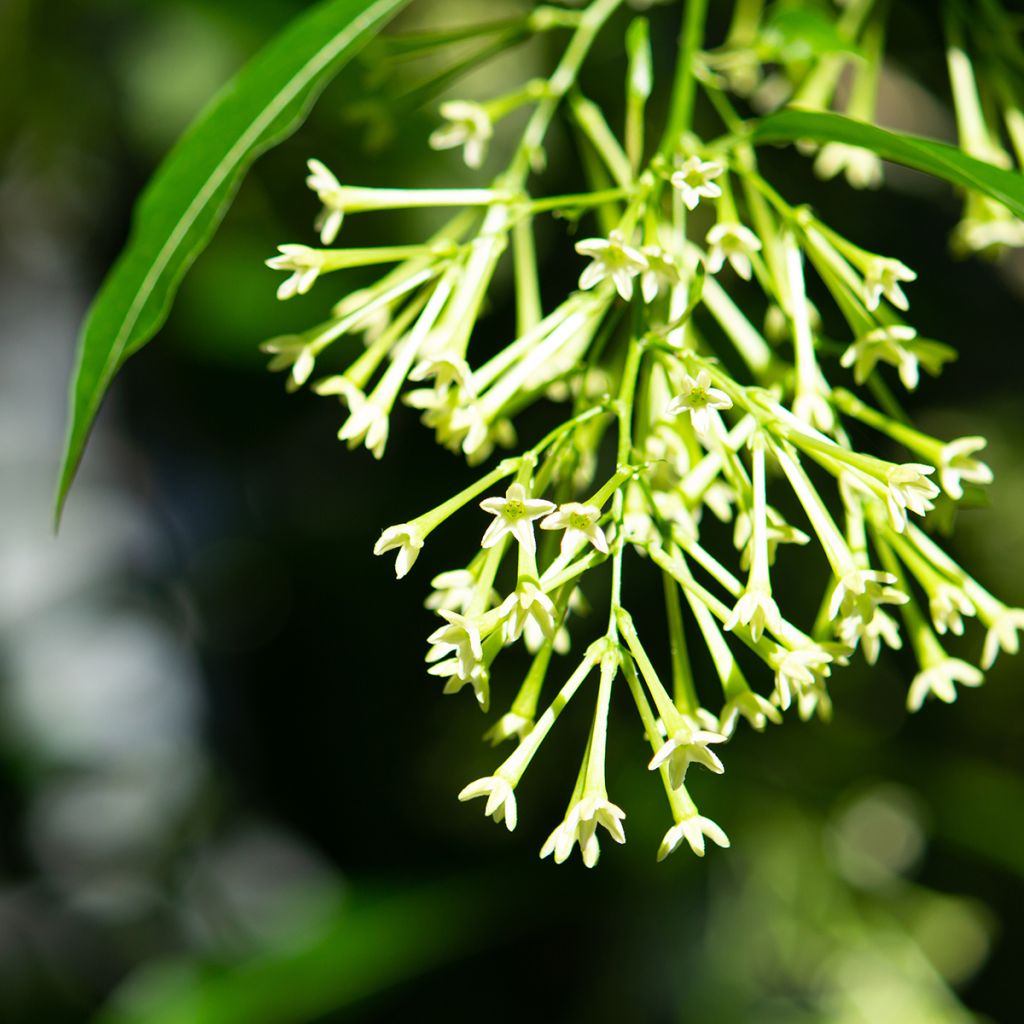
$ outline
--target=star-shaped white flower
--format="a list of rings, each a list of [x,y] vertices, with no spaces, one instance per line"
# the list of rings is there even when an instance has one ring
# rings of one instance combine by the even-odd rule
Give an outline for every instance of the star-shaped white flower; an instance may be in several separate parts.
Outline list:
[[[694,430],[699,434],[706,433],[710,425],[710,411],[731,408],[733,403],[730,397],[723,391],[712,386],[711,377],[707,370],[701,369],[695,378],[684,372],[682,392],[672,399],[666,410],[666,415],[673,416],[689,411]]]
[[[829,616],[831,620],[856,618],[869,623],[877,606],[881,604],[905,604],[910,598],[892,585],[898,581],[894,575],[883,571],[854,569],[848,572],[837,582],[832,594],[829,606]]]
[[[1015,656],[1019,650],[1019,639],[1017,635],[1019,630],[1024,630],[1024,609],[1004,606],[991,621],[984,643],[981,664],[983,670],[991,668],[1001,650]]]
[[[993,473],[988,465],[970,456],[986,447],[987,442],[984,437],[971,436],[957,439],[943,446],[939,459],[939,477],[943,490],[955,500],[960,500],[963,495],[962,481],[980,485],[991,484],[994,478]]]
[[[843,172],[851,187],[862,189],[872,189],[880,187],[883,179],[882,164],[877,155],[868,149],[837,142],[830,142],[823,146],[815,160],[814,171],[819,177],[828,180]]]
[[[585,291],[593,288],[607,278],[611,279],[618,293],[625,302],[631,300],[634,292],[633,279],[649,269],[647,259],[640,250],[628,244],[620,231],[613,230],[607,238],[591,238],[576,242],[575,249],[581,255],[589,257],[593,260],[583,271],[579,280],[579,288]]]
[[[449,652],[454,652],[454,675],[465,681],[473,681],[475,670],[483,665],[482,641],[479,623],[472,617],[443,609],[438,614],[446,621],[447,625],[439,627],[426,639],[433,646],[427,660],[435,661]],[[438,675],[448,675],[453,673],[436,671],[441,666],[435,666],[430,673]]]
[[[894,529],[902,533],[906,527],[907,511],[923,516],[934,507],[932,499],[939,495],[939,487],[927,478],[935,472],[934,467],[916,463],[908,463],[894,466],[887,472],[887,502],[890,520]]]
[[[320,233],[320,238],[323,245],[332,245],[343,222],[344,212],[342,186],[330,170],[320,160],[310,159],[307,163],[310,173],[306,180],[307,186],[316,193],[323,207],[315,223],[315,227]]]
[[[833,655],[817,644],[805,647],[792,650],[781,650],[773,660],[775,671],[775,699],[783,710],[789,709],[794,697],[802,707],[801,702],[815,703],[823,698],[827,701],[827,693],[824,680],[830,675]]]
[[[608,554],[609,550],[605,532],[597,525],[602,513],[598,506],[570,501],[561,505],[538,524],[542,530],[564,530],[560,545],[561,554],[568,556],[581,544],[591,544],[601,553]]]
[[[748,689],[726,701],[719,716],[719,732],[727,738],[734,734],[740,715],[757,731],[763,731],[769,721],[775,724],[781,723],[782,717],[777,707],[764,697]]]
[[[715,752],[709,749],[709,745],[725,742],[727,737],[719,733],[700,728],[700,722],[684,719],[653,757],[648,766],[649,770],[656,770],[667,761],[670,787],[677,790],[684,782],[688,765],[692,762],[700,763],[716,774],[724,773],[724,766]]]
[[[929,599],[929,610],[936,632],[945,635],[948,631],[960,637],[964,632],[963,616],[974,616],[977,612],[976,607],[962,588],[945,582],[938,584]]]
[[[722,195],[721,187],[713,181],[725,171],[724,165],[714,161],[703,161],[697,156],[690,156],[670,178],[672,186],[679,190],[684,204],[691,211],[695,210],[702,198],[716,199]]]
[[[404,523],[385,528],[374,547],[373,553],[378,556],[397,548],[398,552],[395,566],[396,576],[399,580],[407,574],[415,562],[424,543],[424,536],[420,528],[414,524]]]
[[[705,852],[705,838],[710,839],[722,848],[729,848],[730,842],[724,831],[713,821],[697,813],[684,819],[668,830],[659,848],[657,858],[659,862],[663,860],[680,846],[684,840],[688,843],[693,853],[703,858]]]
[[[643,246],[641,252],[647,262],[647,269],[641,273],[641,292],[645,302],[649,304],[654,301],[662,288],[670,288],[681,282],[682,274],[672,254],[656,246]]]
[[[752,275],[751,256],[762,249],[761,242],[751,230],[742,224],[719,222],[710,229],[705,239],[710,247],[707,257],[707,269],[709,273],[716,274],[721,270],[727,260],[739,276],[745,280],[750,280]]]
[[[947,704],[954,702],[957,696],[955,683],[975,688],[984,682],[983,673],[973,666],[959,659],[950,657],[929,666],[916,675],[908,692],[907,707],[911,712],[919,710],[928,696],[933,695]]]
[[[479,506],[496,517],[485,532],[481,542],[483,548],[493,547],[507,534],[511,534],[524,549],[531,553],[536,552],[536,543],[533,528],[533,521],[547,515],[556,508],[555,503],[542,499],[528,498],[524,486],[514,481],[508,488],[504,498],[492,497],[482,501]]]
[[[880,608],[876,607],[868,620],[855,615],[842,619],[838,624],[837,633],[841,641],[852,650],[860,644],[863,655],[868,664],[873,665],[877,663],[883,644],[894,650],[902,649],[903,643],[900,634],[898,621]]]
[[[498,823],[504,821],[510,833],[515,829],[517,822],[517,807],[513,786],[501,776],[497,775],[476,780],[465,787],[458,795],[458,799],[461,803],[478,797],[487,797],[484,813]]]
[[[625,835],[621,824],[626,812],[599,794],[589,794],[573,804],[562,823],[552,832],[540,850],[541,859],[553,854],[555,863],[562,864],[570,854],[574,843],[578,843],[584,863],[588,868],[596,865],[600,851],[596,831],[598,826],[604,827],[615,841],[621,844],[625,842]]]
[[[487,147],[493,135],[493,124],[485,109],[480,104],[469,101],[453,100],[440,104],[440,113],[447,123],[436,129],[429,138],[430,147],[439,151],[463,146],[463,159],[468,167],[476,169],[482,165],[486,157]]]
[[[900,285],[904,282],[913,282],[917,277],[916,273],[896,258],[876,257],[870,261],[864,275],[863,286],[863,294],[867,309],[873,311],[877,309],[883,296],[898,309],[905,311],[909,308],[909,302]]]
[[[724,626],[727,631],[731,631],[741,624],[749,626],[752,638],[756,644],[760,639],[766,629],[777,635],[781,632],[783,620],[777,604],[771,595],[771,588],[766,585],[748,584],[740,596]]]
[[[555,609],[552,601],[534,580],[522,578],[515,589],[499,607],[505,644],[510,644],[519,639],[528,621],[533,620],[545,637],[551,638],[555,631]]]
[[[338,432],[338,439],[344,441],[351,450],[362,443],[378,461],[383,457],[389,433],[389,413],[379,406],[375,401],[343,376],[333,376],[317,383],[314,387],[316,393],[322,395],[335,394],[348,405],[350,414]]]
[[[290,271],[292,275],[279,285],[276,295],[279,300],[286,300],[296,295],[307,294],[318,277],[323,267],[323,257],[320,251],[304,245],[287,244],[278,246],[279,255],[266,260],[266,265],[272,269]]]
[[[878,362],[885,362],[897,368],[902,383],[907,390],[915,390],[918,384],[922,365],[932,375],[939,374],[944,363],[956,358],[956,350],[940,343],[918,338],[916,330],[908,325],[897,324],[873,329],[850,345],[839,360],[844,368],[853,368],[855,381],[859,384],[864,384]]]

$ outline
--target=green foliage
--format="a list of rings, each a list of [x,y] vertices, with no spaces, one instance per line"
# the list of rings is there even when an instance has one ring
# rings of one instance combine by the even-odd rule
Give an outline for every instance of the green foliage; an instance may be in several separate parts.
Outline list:
[[[794,109],[786,109],[754,122],[749,139],[756,143],[789,143],[806,140],[822,143],[835,142],[870,150],[881,158],[927,173],[956,185],[988,196],[1004,204],[1018,217],[1024,217],[1024,176],[972,157],[952,145],[906,133],[891,131],[835,113]]]
[[[257,157],[295,131],[326,84],[408,0],[326,0],[292,23],[224,88],[177,144],[153,178],[137,205],[131,238],[94,301],[82,331],[70,397],[71,411],[56,503],[58,521],[87,438],[105,392],[124,361],[151,339],[164,321],[182,277],[206,245],[224,215],[246,171]]]

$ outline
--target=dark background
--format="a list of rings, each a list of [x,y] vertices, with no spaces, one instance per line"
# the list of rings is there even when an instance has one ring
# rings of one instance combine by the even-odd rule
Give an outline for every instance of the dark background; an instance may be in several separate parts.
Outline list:
[[[890,653],[871,671],[860,661],[834,680],[835,723],[787,723],[761,737],[742,727],[725,752],[726,776],[694,778],[696,800],[732,837],[732,850],[653,862],[667,819],[625,700],[611,738],[609,792],[629,811],[627,846],[606,845],[598,870],[538,861],[535,853],[561,815],[575,774],[583,707],[520,787],[520,826],[512,836],[454,798],[465,782],[493,771],[497,755],[478,741],[486,724],[465,694],[446,700],[421,662],[432,623],[422,604],[432,574],[464,563],[478,540],[456,521],[400,584],[370,550],[381,529],[434,505],[472,476],[401,410],[382,465],[337,443],[340,407],[306,393],[288,396],[256,347],[265,338],[312,324],[345,289],[333,279],[287,305],[274,300],[275,275],[261,264],[280,241],[312,242],[316,201],[302,185],[305,158],[317,155],[353,184],[439,185],[476,181],[453,154],[428,151],[436,101],[387,125],[371,102],[396,86],[369,57],[337,80],[298,135],[258,162],[215,240],[187,278],[165,330],[123,370],[106,405],[57,541],[48,529],[74,335],[89,298],[125,239],[132,203],[162,154],[218,85],[303,5],[282,0],[48,3],[8,0],[0,10],[0,427],[0,1018],[5,1021],[290,1022],[420,1019],[698,1021],[964,1021],[973,1013],[1015,1020],[1024,897],[1024,739],[1020,660],[1003,655],[981,689],[908,717],[903,707],[912,661]],[[952,550],[1007,602],[1023,603],[1022,571],[1021,260],[955,262],[946,244],[960,207],[949,189],[897,170],[877,195],[816,181],[800,156],[768,152],[763,163],[787,199],[813,203],[837,230],[918,270],[911,314],[921,333],[959,346],[960,360],[913,396],[919,421],[939,436],[988,435],[992,507],[961,513]],[[936,136],[951,132],[940,40],[927,4],[895,4],[895,68],[887,121]],[[486,96],[548,65],[551,38],[455,88],[456,95]],[[614,107],[621,87],[615,46],[626,16],[597,49],[587,92]],[[423,224],[393,216],[346,223],[346,245],[421,238]],[[552,225],[542,253],[546,294],[571,289],[577,268],[564,259],[566,224]],[[521,7],[468,2],[414,7],[412,19],[473,20]],[[573,186],[571,140],[557,135],[545,188]],[[676,6],[651,10],[663,76],[679,19]],[[480,345],[503,345],[511,313],[499,296]],[[633,588],[634,616],[660,599]],[[498,710],[517,682],[498,679]],[[522,430],[540,437],[543,413]]]

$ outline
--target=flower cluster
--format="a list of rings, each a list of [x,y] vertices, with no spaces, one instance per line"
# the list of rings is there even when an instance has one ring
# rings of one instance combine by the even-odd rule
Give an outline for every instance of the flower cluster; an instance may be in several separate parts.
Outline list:
[[[701,814],[689,790],[701,772],[724,773],[722,749],[743,719],[758,732],[793,711],[801,718],[830,716],[832,675],[859,657],[874,664],[882,648],[908,645],[920,669],[907,685],[907,707],[956,699],[956,685],[975,687],[1001,650],[1016,652],[1024,611],[1005,606],[946,553],[925,527],[930,511],[992,481],[992,472],[978,457],[984,438],[932,438],[871,396],[918,388],[921,369],[936,375],[956,352],[905,322],[914,272],[894,257],[865,251],[770,186],[741,136],[728,149],[708,147],[691,133],[684,105],[654,146],[643,139],[650,56],[631,43],[628,128],[622,141],[576,90],[578,72],[597,33],[620,6],[619,0],[595,0],[564,23],[574,34],[550,78],[488,103],[446,102],[433,148],[461,148],[470,167],[482,166],[503,115],[525,105],[531,110],[508,166],[484,189],[382,190],[342,186],[324,165],[311,160],[309,184],[324,206],[319,222],[325,246],[355,210],[446,207],[455,213],[432,238],[418,244],[367,251],[284,246],[270,265],[290,273],[280,297],[304,293],[325,273],[343,267],[394,264],[377,282],[341,299],[328,322],[266,345],[294,388],[309,382],[325,349],[362,335],[346,368],[314,382],[314,392],[338,397],[348,410],[338,437],[382,456],[399,405],[415,409],[440,443],[475,466],[518,444],[515,418],[542,401],[562,410],[547,434],[504,458],[443,504],[382,532],[374,553],[396,553],[396,576],[407,576],[435,531],[454,518],[480,538],[463,564],[436,575],[426,604],[441,620],[427,638],[429,671],[453,694],[468,686],[482,711],[501,705],[487,739],[516,745],[491,775],[466,785],[459,799],[483,798],[485,814],[516,828],[518,783],[569,702],[593,701],[591,729],[564,818],[540,849],[560,864],[577,845],[586,866],[597,862],[601,834],[622,844],[626,813],[608,797],[605,769],[612,692],[627,687],[672,815],[658,859],[685,844],[697,854],[730,843],[721,827]],[[570,196],[533,198],[527,190],[554,116],[563,108],[578,122],[591,162],[615,187]],[[579,286],[544,313],[533,234],[536,219],[553,210],[596,215],[598,234],[578,241]],[[723,49],[703,55],[701,82],[721,111],[729,109],[723,83],[744,93],[770,86],[760,76],[760,3],[746,4]],[[498,353],[477,359],[474,329],[510,247],[518,318],[516,334]],[[662,656],[625,606],[622,582],[627,571],[657,580],[664,594],[667,654]],[[581,654],[572,652],[589,581],[604,571],[611,583],[606,628]],[[830,98],[849,53],[805,64],[795,97],[822,105]],[[783,574],[799,561],[820,587],[820,613],[809,622],[788,606]],[[866,0],[849,0],[837,24],[869,54],[879,45],[880,23]],[[976,667],[947,652],[945,636],[964,634],[968,618],[987,630]],[[879,64],[866,59],[853,86],[853,114],[874,94]],[[848,429],[853,423],[879,434],[891,458],[855,448]],[[687,633],[706,645],[715,677],[699,679],[688,652]],[[531,660],[516,692],[508,692],[510,652],[521,643]],[[819,313],[807,298],[812,274],[833,303]],[[732,543],[721,544],[721,522],[731,523]],[[781,58],[777,76],[796,72]],[[823,149],[818,164],[840,159]]]

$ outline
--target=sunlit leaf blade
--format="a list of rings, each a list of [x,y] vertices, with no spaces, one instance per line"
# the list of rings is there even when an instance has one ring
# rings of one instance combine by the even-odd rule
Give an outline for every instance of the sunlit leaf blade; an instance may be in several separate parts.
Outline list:
[[[148,342],[164,322],[180,280],[207,243],[225,213],[247,169],[258,155],[287,137],[300,125],[318,94],[349,59],[409,0],[324,0],[293,22],[236,75],[205,109],[160,166],[137,204],[130,239],[102,286],[88,314],[82,331],[70,391],[70,417],[56,500],[58,522],[95,416],[110,382],[126,358]]]
[[[788,109],[768,116],[754,123],[747,139],[759,144],[809,139],[819,143],[838,142],[871,150],[881,158],[931,174],[956,185],[984,194],[1005,204],[1015,215],[1024,219],[1024,175],[999,168],[965,154],[953,146],[925,138],[891,131],[833,113]]]

